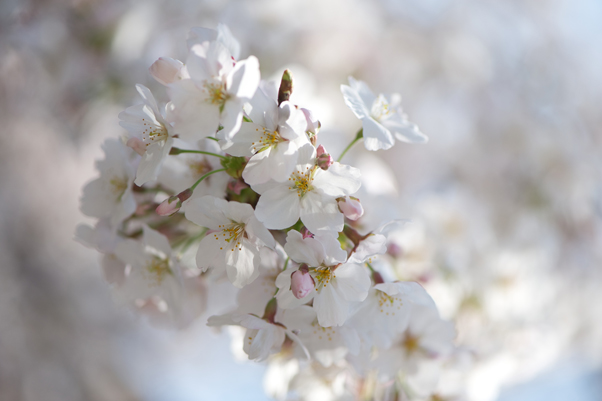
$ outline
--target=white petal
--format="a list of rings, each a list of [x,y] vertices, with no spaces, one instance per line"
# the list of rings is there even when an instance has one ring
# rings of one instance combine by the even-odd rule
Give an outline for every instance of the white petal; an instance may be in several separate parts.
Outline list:
[[[339,326],[343,324],[348,317],[349,309],[349,305],[341,296],[333,285],[326,285],[320,290],[319,294],[315,296],[313,306],[316,311],[319,324],[324,327]]]
[[[190,200],[186,206],[185,217],[189,220],[198,225],[212,229],[218,229],[220,225],[226,225],[231,223],[229,218],[223,213],[227,205],[227,201],[211,196],[203,196],[205,197]]]
[[[171,247],[169,244],[167,237],[152,229],[145,225],[143,228],[143,235],[144,243],[161,252],[168,258],[171,253]]]
[[[340,197],[353,194],[360,188],[361,184],[360,178],[361,174],[359,169],[346,165],[335,162],[326,171],[322,170],[318,170],[312,184],[321,190],[325,194],[334,197]]]
[[[371,234],[365,239],[360,242],[355,251],[349,258],[349,263],[363,263],[370,258],[376,255],[386,253],[387,249],[386,243],[387,239],[384,235],[376,234]]]
[[[243,103],[238,99],[229,99],[224,105],[220,118],[221,124],[223,128],[220,132],[220,137],[225,139],[227,141],[231,141],[234,135],[239,131],[241,127],[243,114],[242,109]]]
[[[357,118],[362,119],[367,118],[370,114],[368,109],[366,105],[362,100],[357,91],[346,85],[341,85],[341,91],[343,95],[346,104],[350,108]]]
[[[222,148],[228,153],[235,156],[246,156],[248,157],[253,156],[254,152],[252,150],[255,146],[259,144],[261,136],[263,132],[263,128],[261,125],[253,123],[243,122],[238,132],[234,135],[229,143],[225,147],[226,141],[223,141]],[[224,136],[220,130],[219,136]]]
[[[263,222],[267,229],[282,229],[287,228],[296,223],[299,218],[299,209],[300,211],[299,198],[297,192],[290,190],[286,184],[281,184],[264,192],[261,196],[256,206],[255,213],[259,221]]]
[[[221,270],[225,268],[226,264],[225,259],[226,258],[225,253],[230,251],[228,244],[222,237],[215,238],[214,234],[208,234],[200,242],[196,257],[197,267],[203,271],[205,271],[209,268],[217,269]]]
[[[353,89],[358,93],[364,104],[370,107],[373,103],[376,97],[365,82],[357,80],[352,77],[348,78],[351,88]]]
[[[374,151],[382,149],[385,150],[391,148],[394,143],[393,135],[382,125],[370,117],[362,118],[363,132],[364,144],[367,150]]]
[[[226,217],[233,221],[238,223],[242,223],[247,221],[254,215],[254,211],[251,205],[233,201],[224,203],[220,203]]]
[[[278,114],[278,105],[275,98],[270,97],[262,87],[266,85],[260,85],[250,102],[252,108],[249,114],[249,116],[253,122],[269,129],[273,130],[277,127],[268,127],[264,117],[267,114],[270,120],[277,120]]]
[[[228,277],[234,286],[240,288],[252,282],[258,276],[259,272],[257,268],[260,260],[259,253],[255,246],[246,239],[243,239],[240,245],[230,244],[226,251],[226,268]]]
[[[258,87],[260,80],[259,63],[256,57],[251,56],[245,60],[238,62],[227,78],[227,90],[229,94],[238,98],[249,101],[253,96]]]
[[[200,27],[192,27],[188,34],[187,43],[188,49],[192,48],[196,44],[200,44],[204,42],[208,42],[216,40],[218,32],[212,29]]]
[[[233,58],[236,60],[240,57],[240,44],[232,34],[228,27],[220,22],[217,27],[217,41],[221,42],[228,50]]]
[[[410,122],[397,112],[396,114],[385,120],[381,121],[381,124],[391,132],[392,132],[396,139],[403,142],[412,143],[424,143],[428,142],[428,137],[422,133],[416,124]]]
[[[151,108],[155,115],[156,116],[161,116],[161,113],[159,111],[158,106],[154,97],[151,92],[146,86],[140,84],[136,84],[136,89],[143,99],[145,104],[146,104]]]
[[[156,143],[153,143],[146,147],[146,151],[141,158],[136,175],[135,184],[141,186],[147,182],[156,180],[159,174],[163,160],[166,158],[170,151],[173,143],[173,139],[169,138],[167,140]]]
[[[262,223],[258,221],[256,217],[252,216],[247,222],[245,229],[249,235],[250,239],[254,237],[260,240],[262,245],[266,246],[270,248],[275,248],[275,241],[272,235],[265,227]]]
[[[184,140],[191,142],[209,136],[213,136],[216,132],[219,125],[220,115],[219,106],[208,103],[206,97],[196,86],[191,80],[181,80],[175,82],[168,87],[170,96],[172,100],[172,109],[168,109],[170,121],[173,121],[175,130]]]
[[[344,299],[350,302],[360,302],[367,298],[371,283],[370,277],[366,268],[357,264],[347,263],[346,264],[339,266],[334,273],[336,277],[333,281],[339,292]]]
[[[307,121],[304,113],[289,102],[287,101],[280,104],[279,108],[278,119],[279,119],[278,124],[280,127],[279,131],[282,137],[290,140],[294,140],[300,136],[305,136],[305,130],[307,126]]]
[[[286,242],[284,248],[289,257],[294,261],[298,263],[306,263],[311,267],[317,267],[322,264],[326,256],[324,248],[320,242],[314,238],[304,238],[297,230],[290,230],[287,235]]]
[[[344,224],[344,216],[339,210],[336,202],[334,198],[324,196],[314,191],[310,191],[302,197],[300,205],[300,217],[304,225],[313,233],[317,233],[320,231],[334,231],[339,232],[343,230]]]

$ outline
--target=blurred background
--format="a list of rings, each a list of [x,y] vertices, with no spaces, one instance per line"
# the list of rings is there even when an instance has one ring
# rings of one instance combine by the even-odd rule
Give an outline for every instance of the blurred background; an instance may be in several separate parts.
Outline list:
[[[140,0],[3,0],[0,4],[0,368],[0,400],[267,400],[262,389],[263,365],[233,360],[227,335],[208,330],[202,321],[183,332],[160,331],[115,305],[98,265],[99,254],[72,241],[76,224],[91,221],[78,211],[82,185],[95,177],[94,160],[102,157],[101,141],[124,134],[116,115],[135,101],[135,83],[145,84],[165,101],[165,90],[151,80],[147,69],[160,55],[186,59],[186,33],[193,25],[214,28],[222,21],[242,43],[242,59],[252,54],[259,58],[263,78],[281,75],[283,68],[291,68],[296,79],[296,102],[315,111],[323,125],[319,140],[336,156],[353,137],[361,125],[344,104],[339,88],[350,75],[367,82],[376,93],[401,92],[404,110],[431,140],[427,145],[398,144],[389,151],[370,154],[359,144],[345,160],[363,170],[367,210],[383,205],[388,214],[412,219],[415,223],[398,240],[404,254],[401,268],[409,279],[420,280],[435,299],[444,317],[457,323],[457,345],[471,356],[459,375],[442,378],[463,387],[466,399],[477,401],[602,400],[602,46],[602,2],[595,0],[304,0],[239,0]],[[209,313],[226,311],[229,305],[227,300],[209,306]]]

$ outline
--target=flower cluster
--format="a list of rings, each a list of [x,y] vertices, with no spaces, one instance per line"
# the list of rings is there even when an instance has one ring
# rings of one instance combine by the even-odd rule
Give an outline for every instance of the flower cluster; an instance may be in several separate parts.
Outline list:
[[[245,331],[242,348],[251,360],[269,360],[271,366],[292,365],[283,385],[270,393],[280,399],[293,389],[305,400],[322,391],[316,379],[344,375],[390,387],[392,381],[407,388],[409,379],[420,374],[422,365],[437,361],[453,350],[454,326],[440,318],[434,302],[419,283],[393,281],[385,263],[373,263],[388,251],[388,235],[403,222],[394,221],[378,228],[362,222],[363,206],[356,196],[361,184],[359,169],[339,162],[353,143],[363,139],[367,150],[389,149],[396,139],[407,142],[426,142],[426,138],[399,108],[400,97],[375,96],[365,83],[352,78],[341,89],[344,101],[362,122],[362,129],[337,162],[317,140],[321,125],[312,112],[290,101],[294,79],[287,69],[278,86],[260,79],[259,62],[254,56],[239,60],[240,47],[227,28],[221,24],[217,30],[197,28],[190,31],[186,61],[160,57],[150,68],[150,73],[166,90],[169,101],[161,106],[147,87],[136,85],[143,102],[120,113],[120,123],[128,132],[128,138],[108,140],[103,147],[107,157],[96,164],[101,176],[86,186],[81,202],[83,214],[99,219],[95,226],[80,225],[75,238],[103,254],[103,269],[119,300],[159,323],[183,328],[202,315],[215,282],[228,279],[238,289],[238,307],[229,313],[208,318],[208,326],[236,325]],[[341,394],[359,390],[348,382],[341,387]]]

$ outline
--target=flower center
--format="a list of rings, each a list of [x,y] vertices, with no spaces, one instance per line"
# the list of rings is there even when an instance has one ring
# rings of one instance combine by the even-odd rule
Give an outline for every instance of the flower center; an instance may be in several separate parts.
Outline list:
[[[316,282],[315,288],[317,292],[319,288],[325,287],[332,279],[336,277],[330,267],[322,266],[321,267],[313,268],[312,271],[314,279]]]
[[[187,163],[193,176],[196,178],[201,176],[211,171],[212,171],[212,167],[209,162],[205,159],[201,159],[203,160],[198,160],[190,161]],[[208,179],[210,178],[209,176]]]
[[[269,148],[277,145],[279,143],[287,140],[281,137],[278,131],[271,131],[264,127],[262,127],[263,132],[262,132],[258,142],[252,142],[252,149],[254,153],[258,153],[268,149]],[[259,132],[261,128],[256,128],[256,131]]]
[[[220,233],[215,233],[213,234],[216,240],[220,240],[220,235],[228,244],[232,246],[231,251],[233,251],[237,248],[242,251],[241,245],[241,241],[245,234],[245,223],[233,223],[229,225],[220,225],[219,228],[223,231]],[[220,246],[220,251],[222,248]]]
[[[142,119],[144,128],[141,138],[144,144],[148,146],[153,143],[157,143],[166,140],[168,137],[168,132],[166,127],[162,124],[156,121],[152,121],[145,118]]]
[[[296,190],[299,197],[305,196],[304,195],[313,189],[312,182],[314,169],[310,169],[309,165],[304,172],[300,170],[293,173],[289,179],[292,185],[288,188],[291,190]]]
[[[392,296],[385,293],[381,291],[377,291],[378,302],[380,312],[388,315],[395,316],[395,310],[399,310],[403,304],[401,298],[397,296]]]
[[[212,83],[205,81],[203,85],[203,90],[208,96],[206,100],[207,103],[220,106],[221,107],[223,106],[227,98],[227,94],[226,94],[224,86],[221,82],[214,82]]]
[[[170,263],[169,259],[163,258],[156,256],[152,256],[151,261],[147,264],[146,269],[149,274],[150,272],[151,279],[154,285],[158,286],[162,283],[164,279],[168,274],[172,274],[172,271],[170,267]]]
[[[416,352],[420,349],[419,338],[418,336],[415,336],[408,332],[406,332],[405,337],[402,343],[402,345],[406,350],[408,354],[411,354]]]
[[[375,119],[375,120],[379,120],[387,118],[392,112],[390,108],[389,104],[385,97],[381,93],[378,98],[374,100],[371,110],[371,117]]]
[[[120,200],[124,194],[128,187],[128,182],[127,178],[119,177],[113,177],[109,182],[111,185],[111,190],[115,196],[117,200]]]

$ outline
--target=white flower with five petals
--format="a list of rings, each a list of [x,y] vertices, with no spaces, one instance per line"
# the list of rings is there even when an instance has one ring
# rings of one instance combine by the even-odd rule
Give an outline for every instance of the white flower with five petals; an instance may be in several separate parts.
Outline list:
[[[315,165],[315,149],[310,145],[306,145],[299,150],[298,163],[295,170],[286,181],[281,183],[273,181],[264,184],[252,185],[253,189],[261,195],[256,207],[256,217],[270,229],[283,229],[292,226],[300,218],[304,225],[313,233],[328,232],[333,233],[342,231],[344,224],[344,216],[339,210],[336,198],[352,194],[358,190],[361,184],[359,179],[360,173],[358,169],[335,162],[328,170],[323,170]]]
[[[120,125],[129,131],[131,136],[128,145],[132,147],[137,153],[141,154],[142,158],[138,166],[135,183],[140,186],[149,181],[154,181],[159,173],[162,162],[169,153],[173,143],[174,131],[172,127],[165,119],[159,109],[155,99],[149,89],[142,85],[138,84],[136,88],[143,100],[143,104],[132,106],[119,114],[120,121]]]
[[[275,244],[274,239],[267,229],[256,218],[251,205],[228,201],[211,196],[207,196],[191,200],[186,207],[185,214],[187,219],[201,226],[208,227],[211,231],[200,241],[196,259],[198,268],[205,272],[209,267],[218,270],[225,270],[229,279],[235,286],[240,288],[252,282],[259,274],[258,266],[260,261],[259,248],[263,246],[274,248]]]
[[[223,128],[221,133],[228,141],[240,129],[243,113],[243,105],[253,97],[260,81],[259,64],[257,59],[253,55],[242,61],[235,61],[229,51],[221,42],[216,41],[206,42],[191,47],[186,63],[186,69],[191,79],[182,79],[169,84],[169,91],[171,99],[168,116],[184,140],[191,141],[213,135],[217,132],[220,124]]]
[[[318,323],[323,327],[340,326],[346,321],[350,314],[352,306],[356,305],[367,297],[371,282],[367,268],[355,263],[345,263],[346,253],[341,248],[337,239],[328,235],[317,238],[304,238],[298,231],[290,230],[287,235],[285,250],[293,261],[306,264],[315,284],[315,290],[299,301],[305,303],[313,298],[313,307],[317,314]],[[292,301],[290,286],[290,276],[298,269],[292,268],[283,271],[277,278],[276,283],[279,289],[277,296],[280,306],[284,308],[296,306],[297,302]]]
[[[222,147],[226,152],[233,155],[251,157],[243,173],[244,181],[250,185],[261,184],[271,180],[282,182],[287,180],[293,172],[297,161],[299,148],[305,145],[311,146],[305,131],[307,125],[305,114],[287,101],[279,105],[260,88],[259,88],[251,101],[252,110],[250,114],[253,122],[243,122],[240,131],[233,137],[231,142],[223,142]]]
[[[341,89],[345,102],[355,115],[362,121],[364,144],[367,149],[373,151],[381,149],[388,149],[392,147],[396,139],[400,141],[412,143],[426,143],[428,139],[419,129],[416,124],[410,122],[400,108],[401,96],[397,94],[393,95],[390,102],[382,93],[377,98],[365,82],[349,77],[349,86],[341,84]]]
[[[132,190],[132,186],[135,176],[135,171],[130,159],[131,150],[118,140],[114,139],[108,139],[101,145],[106,155],[105,159],[96,162],[96,166],[100,173],[100,177],[90,182],[84,187],[81,199],[81,210],[84,215],[99,218],[109,218],[111,227],[115,227],[136,210],[136,203]]]

